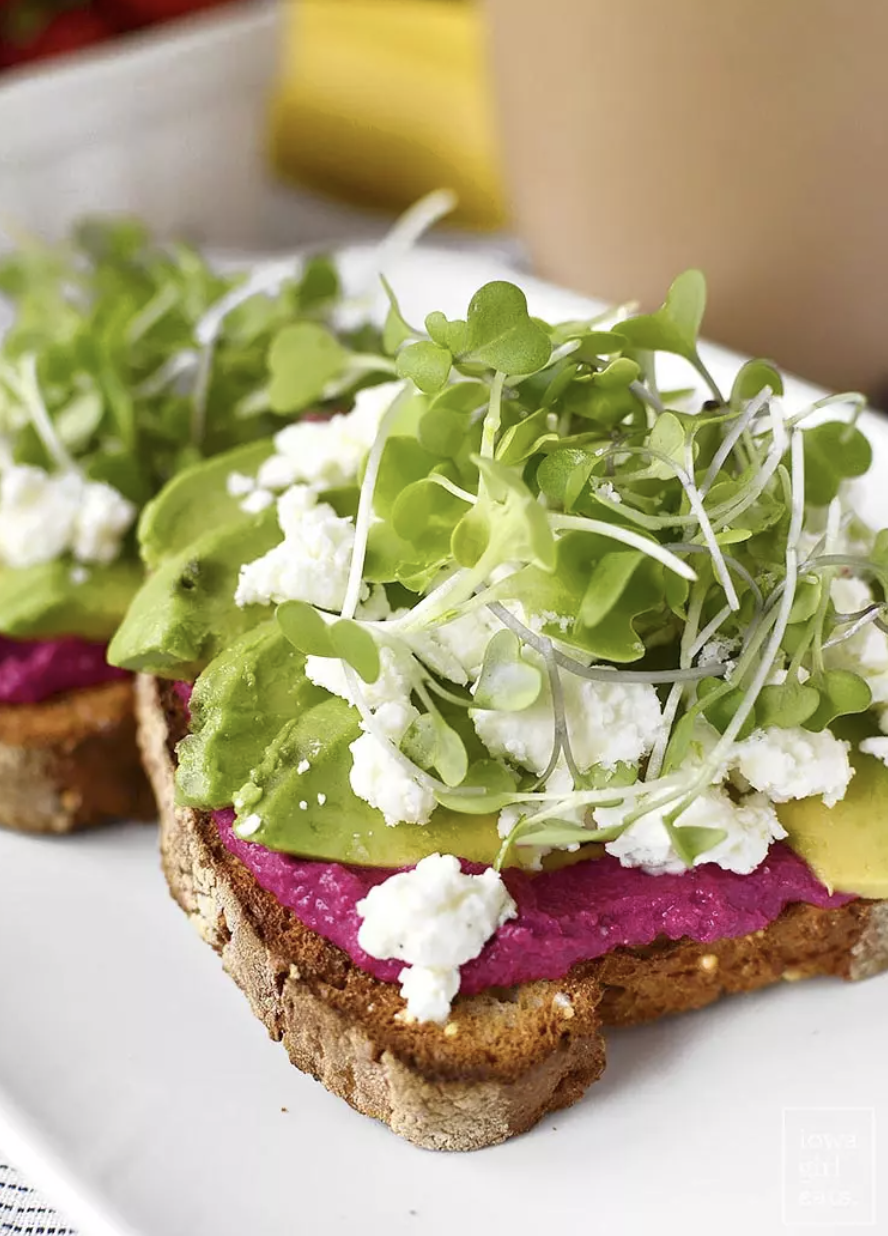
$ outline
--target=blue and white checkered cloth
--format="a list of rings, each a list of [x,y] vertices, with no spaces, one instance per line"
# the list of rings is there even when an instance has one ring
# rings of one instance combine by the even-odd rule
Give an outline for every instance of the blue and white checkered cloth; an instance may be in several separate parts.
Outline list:
[[[42,1195],[25,1182],[15,1170],[0,1161],[0,1233],[21,1236],[77,1236],[76,1232],[46,1201]]]

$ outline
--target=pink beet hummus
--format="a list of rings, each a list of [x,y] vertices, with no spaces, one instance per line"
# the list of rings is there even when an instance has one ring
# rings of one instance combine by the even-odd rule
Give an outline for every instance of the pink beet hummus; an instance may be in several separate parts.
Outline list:
[[[642,947],[662,937],[673,940],[686,937],[702,942],[743,935],[768,926],[789,903],[802,902],[825,908],[839,907],[854,898],[828,894],[803,861],[782,844],[773,845],[766,862],[751,875],[740,876],[708,864],[678,875],[650,876],[636,868],[624,868],[611,856],[535,875],[509,870],[503,876],[518,908],[518,917],[500,928],[479,957],[462,968],[461,991],[471,994],[492,986],[507,986],[532,980],[561,978],[577,961],[593,959],[621,946]],[[387,879],[391,871],[298,859],[237,838],[233,832],[234,811],[215,812],[221,839],[228,850],[243,862],[260,884],[309,927],[344,950],[359,967],[384,981],[397,981],[403,962],[373,959],[358,946],[359,917],[355,907],[371,887]],[[482,870],[465,863],[465,870]]]
[[[107,665],[105,644],[92,643],[73,637],[44,641],[16,641],[0,636],[0,704],[39,703],[54,695],[128,677],[127,673]]]

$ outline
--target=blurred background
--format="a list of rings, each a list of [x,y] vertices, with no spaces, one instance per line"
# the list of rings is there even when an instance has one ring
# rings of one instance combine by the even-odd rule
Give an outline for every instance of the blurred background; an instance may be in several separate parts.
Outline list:
[[[886,245],[881,208],[888,177],[888,82],[881,62],[888,32],[888,5],[876,0],[517,0],[0,0],[0,227],[8,238],[26,231],[58,236],[85,211],[138,213],[161,236],[183,235],[223,250],[272,250],[379,233],[393,215],[433,187],[452,186],[461,201],[445,243],[492,246],[555,281],[598,296],[654,306],[677,271],[700,265],[710,282],[707,334],[832,386],[864,389],[881,397],[888,385]]]

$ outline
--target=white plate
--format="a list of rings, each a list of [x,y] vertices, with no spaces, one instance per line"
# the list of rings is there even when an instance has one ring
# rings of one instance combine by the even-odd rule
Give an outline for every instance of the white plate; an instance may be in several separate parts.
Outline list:
[[[852,1214],[836,1200],[831,1210],[798,1210],[800,1176],[821,1153],[811,1138],[856,1136],[857,1142],[825,1157],[832,1187],[855,1189],[867,1199],[874,1166],[868,1139],[871,1120],[888,1119],[888,1070],[883,1066],[888,980],[848,986],[825,979],[728,1001],[713,1009],[641,1029],[609,1033],[609,1069],[583,1102],[503,1147],[464,1156],[416,1151],[291,1068],[281,1047],[269,1042],[238,991],[165,893],[151,827],[123,825],[80,837],[42,841],[0,834],[0,1144],[63,1207],[85,1236],[288,1236],[303,1232],[441,1236],[558,1231],[738,1236],[777,1233],[786,1219],[806,1215],[831,1231]],[[409,319],[432,307],[458,314],[477,285],[510,272],[480,258],[424,250],[390,272]],[[877,479],[865,487],[870,518],[887,515],[888,432],[871,417],[867,424],[878,453]],[[572,316],[586,301],[525,280],[533,309],[544,316]],[[707,356],[718,377],[731,369],[730,355],[713,349]],[[356,250],[347,259],[352,276],[367,256]],[[789,394],[794,403],[811,395],[799,384]],[[822,1109],[801,1117],[786,1109]]]

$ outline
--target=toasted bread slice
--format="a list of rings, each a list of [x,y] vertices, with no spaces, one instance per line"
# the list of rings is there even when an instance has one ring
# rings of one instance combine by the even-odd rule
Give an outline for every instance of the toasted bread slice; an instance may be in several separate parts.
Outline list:
[[[623,951],[574,967],[565,978],[457,998],[448,1026],[409,1023],[396,985],[379,981],[357,968],[342,951],[305,926],[257,883],[251,873],[223,846],[211,815],[174,804],[175,745],[186,726],[183,710],[169,686],[145,676],[137,681],[138,736],[160,809],[162,864],[173,896],[216,951],[272,1037],[283,1042],[293,1063],[365,1114],[379,1118],[413,1143],[427,1148],[467,1150],[493,1145],[532,1127],[543,1115],[576,1102],[605,1066],[600,1024],[627,1024],[703,1005],[728,992],[751,990],[779,980],[824,973],[860,979],[888,965],[888,918],[884,903],[855,902],[835,911],[792,905],[769,928],[741,938],[703,945],[688,940]]]
[[[151,819],[155,813],[153,798],[140,761],[136,739],[133,687],[131,681],[114,681],[62,694],[36,704],[0,705],[0,825],[30,833],[64,834],[115,817]]]

